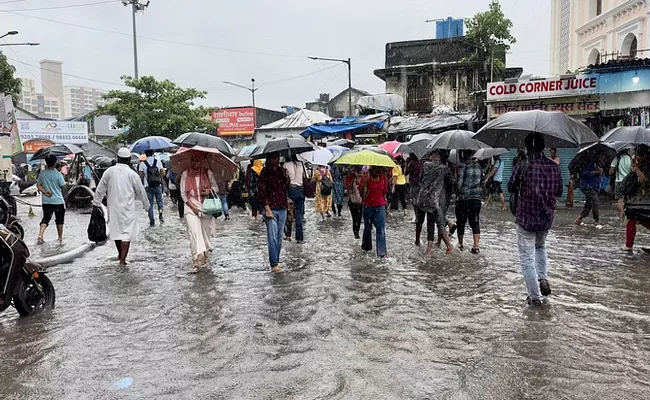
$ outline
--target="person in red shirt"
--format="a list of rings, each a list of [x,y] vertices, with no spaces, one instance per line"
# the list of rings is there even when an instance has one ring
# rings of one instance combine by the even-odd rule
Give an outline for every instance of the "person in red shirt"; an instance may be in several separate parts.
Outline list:
[[[362,249],[367,252],[372,250],[372,227],[374,224],[376,231],[376,237],[377,255],[383,258],[387,257],[385,225],[386,217],[386,197],[388,193],[388,180],[382,168],[378,167],[371,167],[369,175],[364,177],[361,181],[359,185],[360,192],[363,200],[363,209],[364,229],[362,243]]]

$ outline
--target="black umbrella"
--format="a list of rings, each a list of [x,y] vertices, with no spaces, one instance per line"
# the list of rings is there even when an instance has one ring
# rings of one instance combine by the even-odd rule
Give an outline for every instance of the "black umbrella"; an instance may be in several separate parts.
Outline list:
[[[173,143],[180,146],[190,148],[194,146],[198,146],[216,149],[228,157],[234,157],[237,153],[231,146],[230,144],[223,139],[219,137],[203,133],[195,132],[189,132],[183,134],[174,140]]]
[[[422,159],[422,157],[428,152],[427,146],[436,136],[436,135],[424,133],[415,135],[406,143],[402,144],[396,148],[396,153],[413,153],[418,159]]]
[[[287,157],[318,149],[316,146],[306,141],[304,138],[292,136],[293,137],[287,137],[271,140],[258,146],[250,155],[250,159],[261,159],[266,157],[271,154],[278,154],[281,156]]]
[[[342,146],[351,149],[355,146],[355,142],[351,140],[345,139],[338,139],[331,142],[328,142],[328,145],[337,146]]]
[[[611,130],[603,136],[601,140],[604,142],[621,142],[633,144],[641,144],[650,145],[650,129],[639,126],[628,126],[624,127],[618,127]]]
[[[478,150],[484,148],[488,148],[491,147],[473,138],[474,132],[462,130],[450,130],[436,136],[427,146],[428,151],[424,156],[425,158],[429,156],[432,151],[439,150]]]
[[[72,144],[58,144],[53,146],[45,148],[39,149],[33,156],[30,160],[41,160],[45,159],[48,155],[53,155],[59,158],[64,157],[70,154],[78,154],[83,153],[83,150],[77,146]]]
[[[528,111],[509,112],[489,122],[476,134],[474,138],[493,147],[520,148],[525,148],[525,138],[531,133],[536,132],[544,135],[546,148],[567,148],[583,146],[600,141],[597,135],[585,124],[559,111],[550,112],[537,110]]]
[[[628,150],[634,147],[634,145],[628,143],[620,142],[606,143],[603,142],[590,145],[580,150],[569,164],[569,170],[571,174],[579,173],[582,168],[592,162],[596,162],[597,165],[604,166],[608,166],[613,158],[621,151]]]

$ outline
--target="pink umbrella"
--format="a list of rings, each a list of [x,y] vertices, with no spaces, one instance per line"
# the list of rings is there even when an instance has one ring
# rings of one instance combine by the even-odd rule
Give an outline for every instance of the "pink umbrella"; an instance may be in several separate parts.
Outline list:
[[[170,157],[171,163],[171,170],[179,175],[190,168],[192,156],[197,156],[202,160],[201,162],[204,166],[207,162],[208,169],[212,171],[217,179],[229,179],[233,177],[238,170],[238,166],[233,161],[218,150],[213,148],[207,148],[199,146],[195,146],[188,149],[181,149]]]
[[[390,141],[379,145],[378,147],[386,151],[392,155],[394,157],[400,154],[396,152],[397,147],[398,147],[403,143],[396,141]]]

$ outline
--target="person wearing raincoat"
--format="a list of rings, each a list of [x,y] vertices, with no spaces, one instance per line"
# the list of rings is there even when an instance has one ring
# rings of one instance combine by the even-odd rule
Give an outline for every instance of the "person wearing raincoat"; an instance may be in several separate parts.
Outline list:
[[[193,261],[193,273],[198,272],[201,267],[207,265],[207,256],[208,252],[211,248],[210,239],[212,232],[214,218],[210,215],[205,215],[202,211],[202,206],[204,201],[210,194],[219,192],[215,177],[212,171],[206,168],[207,164],[204,157],[198,154],[191,155],[191,165],[189,169],[184,171],[181,176],[180,187],[181,196],[187,207],[185,214],[187,229],[190,240],[190,245]]]
[[[126,266],[126,260],[131,242],[137,238],[139,228],[137,220],[136,199],[141,202],[145,211],[149,211],[149,202],[140,177],[130,166],[131,154],[127,148],[121,148],[118,152],[117,164],[107,169],[104,173],[96,189],[93,205],[100,207],[103,199],[107,198],[109,237],[115,242],[118,252],[119,266]]]

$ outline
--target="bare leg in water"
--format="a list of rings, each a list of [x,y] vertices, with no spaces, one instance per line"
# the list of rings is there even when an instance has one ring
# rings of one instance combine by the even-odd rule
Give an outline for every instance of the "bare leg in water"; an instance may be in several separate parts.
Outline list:
[[[118,250],[118,253],[119,265],[123,267],[127,265],[126,258],[127,258],[130,247],[130,242],[122,241],[115,241],[116,246]]]

